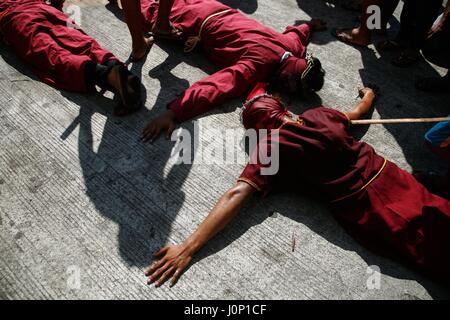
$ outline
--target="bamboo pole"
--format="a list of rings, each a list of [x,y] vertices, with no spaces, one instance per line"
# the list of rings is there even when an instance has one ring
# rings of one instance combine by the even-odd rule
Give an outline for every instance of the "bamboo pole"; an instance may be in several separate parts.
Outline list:
[[[389,119],[371,119],[355,120],[351,120],[351,124],[356,125],[382,124],[391,124],[412,123],[419,123],[440,122],[446,122],[450,121],[450,117],[438,117],[434,118],[411,118]]]

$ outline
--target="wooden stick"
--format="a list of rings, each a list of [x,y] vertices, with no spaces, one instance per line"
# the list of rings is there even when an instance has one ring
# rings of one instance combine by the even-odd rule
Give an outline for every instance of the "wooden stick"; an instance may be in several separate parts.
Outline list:
[[[373,119],[355,120],[351,120],[351,124],[356,125],[380,124],[389,124],[410,123],[418,123],[439,122],[445,122],[450,121],[450,117],[439,117],[435,118],[411,118],[389,119]]]

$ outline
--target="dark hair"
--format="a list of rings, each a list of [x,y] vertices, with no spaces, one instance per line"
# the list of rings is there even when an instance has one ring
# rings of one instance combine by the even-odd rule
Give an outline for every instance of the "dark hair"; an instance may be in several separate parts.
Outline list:
[[[50,0],[50,5],[60,10],[62,10],[65,0]]]
[[[321,90],[324,84],[325,71],[323,69],[321,63],[319,59],[314,57],[313,60],[314,61],[314,65],[304,78],[302,80],[302,84],[309,90],[313,91],[317,91]]]

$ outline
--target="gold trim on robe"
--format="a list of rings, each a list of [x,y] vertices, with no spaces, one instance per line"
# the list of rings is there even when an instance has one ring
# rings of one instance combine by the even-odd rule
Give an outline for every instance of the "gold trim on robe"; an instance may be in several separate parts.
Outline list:
[[[249,179],[245,178],[239,178],[238,181],[239,183],[239,181],[244,182],[248,184],[254,188],[258,191],[260,191],[261,193],[262,190],[256,183]]]
[[[377,173],[364,185],[361,188],[354,192],[345,196],[331,201],[331,203],[333,203],[341,201],[353,196],[357,194],[365,189],[381,174],[385,167],[387,163],[387,161],[385,158],[383,164]]]

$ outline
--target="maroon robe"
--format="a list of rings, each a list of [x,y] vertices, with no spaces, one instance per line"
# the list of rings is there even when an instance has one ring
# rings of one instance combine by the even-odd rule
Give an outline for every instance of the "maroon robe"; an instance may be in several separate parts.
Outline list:
[[[212,62],[222,69],[214,74],[197,82],[188,89],[177,99],[168,106],[175,114],[177,120],[181,122],[197,116],[221,104],[227,99],[240,96],[259,82],[268,80],[281,66],[281,58],[286,51],[293,54],[292,59],[288,59],[295,69],[295,57],[303,59],[310,34],[309,26],[305,24],[295,27],[288,27],[284,33],[279,33],[242,14],[237,10],[232,9],[228,12],[215,17],[207,22],[201,35],[202,39],[198,45]],[[175,0],[171,13],[170,18],[174,26],[182,30],[186,37],[197,36],[202,23],[210,15],[231,8],[215,0]],[[141,0],[142,8],[147,30],[150,31],[157,17],[158,3],[153,0]],[[297,72],[299,78],[301,72]]]
[[[259,161],[255,164],[248,164],[239,178],[265,193],[283,188],[298,190],[306,186],[313,189],[330,202],[334,216],[353,236],[372,249],[384,253],[393,253],[411,262],[421,269],[450,283],[450,202],[427,191],[412,175],[376,154],[373,148],[366,143],[357,141],[348,132],[349,122],[346,116],[337,110],[321,107],[306,111],[296,120],[294,116],[276,100],[272,98],[261,98],[243,110],[243,121],[246,128],[262,129],[279,129],[279,139],[275,141],[269,136],[260,142],[257,149],[264,147],[270,149],[275,143],[279,144],[279,170],[277,174],[270,176],[262,174]],[[265,91],[260,85],[252,94],[251,98]],[[287,120],[285,116],[292,117],[293,120]]]
[[[0,0],[0,33],[5,41],[14,51],[33,71],[43,82],[61,89],[78,92],[86,92],[88,88],[86,86],[84,68],[89,60],[100,64],[110,60],[117,60],[112,53],[101,48],[97,42],[78,28],[69,27],[75,23],[61,11],[49,5],[45,4],[43,0]]]

